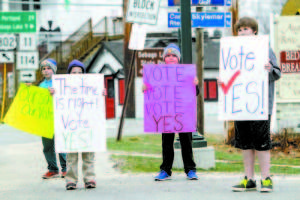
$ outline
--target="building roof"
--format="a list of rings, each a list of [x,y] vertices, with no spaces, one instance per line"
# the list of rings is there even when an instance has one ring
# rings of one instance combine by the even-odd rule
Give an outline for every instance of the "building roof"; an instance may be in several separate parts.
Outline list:
[[[123,40],[118,40],[114,41],[104,42],[103,41],[104,47],[105,48],[112,53],[112,54],[120,63],[120,64],[124,65],[124,44]]]

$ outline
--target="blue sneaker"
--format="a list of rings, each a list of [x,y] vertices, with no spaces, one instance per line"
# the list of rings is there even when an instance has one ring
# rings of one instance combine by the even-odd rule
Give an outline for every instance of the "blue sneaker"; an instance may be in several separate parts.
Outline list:
[[[165,180],[170,179],[171,175],[170,177],[164,170],[161,170],[157,176],[155,176],[155,181],[164,181]]]
[[[187,178],[190,180],[198,180],[198,176],[196,175],[196,171],[192,170],[190,170],[187,174]]]

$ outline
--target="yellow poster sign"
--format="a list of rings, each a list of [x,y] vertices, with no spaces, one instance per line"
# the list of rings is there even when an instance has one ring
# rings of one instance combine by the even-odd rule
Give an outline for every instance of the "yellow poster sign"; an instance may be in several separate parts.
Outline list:
[[[26,132],[36,135],[48,138],[53,138],[54,132],[54,124],[53,105],[53,101],[52,97],[47,89],[42,88],[34,86],[29,87],[22,83],[3,121],[7,124],[13,127]]]

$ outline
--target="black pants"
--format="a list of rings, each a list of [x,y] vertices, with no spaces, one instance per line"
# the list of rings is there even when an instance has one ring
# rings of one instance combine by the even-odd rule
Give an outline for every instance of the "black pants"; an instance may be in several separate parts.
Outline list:
[[[162,133],[162,150],[163,162],[160,167],[160,169],[165,171],[168,175],[172,175],[172,171],[171,171],[174,159],[174,140],[175,134],[173,133]],[[191,170],[196,170],[196,165],[193,159],[192,140],[192,133],[190,132],[188,133],[179,133],[180,142],[181,146],[182,159],[183,159],[185,173],[187,173]]]

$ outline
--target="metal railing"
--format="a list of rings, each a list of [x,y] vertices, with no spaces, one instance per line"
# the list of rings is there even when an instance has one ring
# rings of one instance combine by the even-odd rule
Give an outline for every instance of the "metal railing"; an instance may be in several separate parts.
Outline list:
[[[124,28],[123,27],[123,17],[105,17],[92,27],[92,20],[90,19],[80,26],[77,31],[76,31],[71,35],[63,42],[59,43],[54,50],[47,54],[43,56],[40,60],[41,61],[47,58],[52,58],[56,60],[58,65],[58,73],[63,73],[68,64],[72,59],[76,59],[83,58],[90,51],[100,42],[104,39],[107,40],[111,36],[122,36]]]
[[[93,31],[94,35],[107,36],[123,35],[124,31],[123,18],[121,17],[105,17],[98,22],[98,23],[93,26]]]

